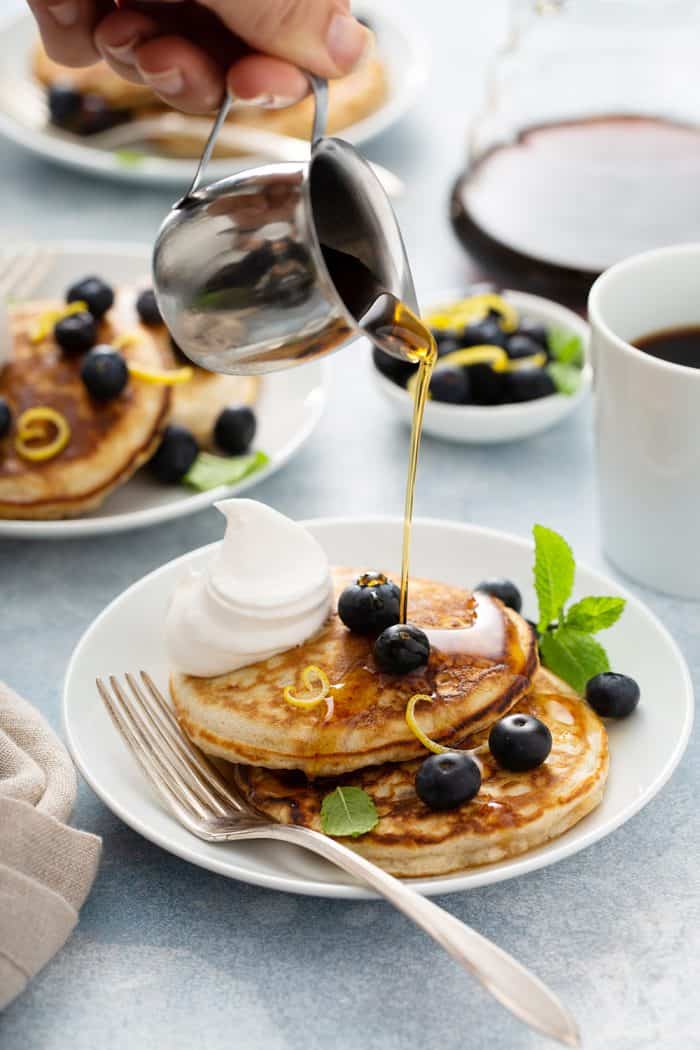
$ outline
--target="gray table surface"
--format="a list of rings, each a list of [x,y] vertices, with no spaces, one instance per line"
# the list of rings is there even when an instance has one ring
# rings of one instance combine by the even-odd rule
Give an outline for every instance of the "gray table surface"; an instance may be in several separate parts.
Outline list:
[[[0,1020],[2,1050],[88,1050],[129,1047],[181,1050],[205,1043],[210,1050],[329,1050],[412,1050],[429,1046],[450,1050],[522,1050],[547,1044],[516,1022],[406,921],[385,904],[317,900],[274,893],[211,875],[158,849],[125,827],[82,785],[73,823],[103,836],[105,857],[75,936]],[[567,861],[518,880],[444,898],[443,905],[534,968],[572,1006],[590,1050],[634,1050],[700,1046],[698,861],[700,857],[696,797],[700,781],[697,733],[670,784],[644,811],[610,837]],[[116,536],[66,542],[0,542],[0,673],[58,725],[61,681],[72,648],[99,610],[126,586],[165,561],[220,536],[221,518],[212,510],[167,526]],[[461,164],[466,120],[475,103],[481,71],[501,25],[502,4],[480,5],[473,0],[404,1],[421,20],[436,57],[429,88],[413,115],[367,150],[372,157],[397,169],[409,186],[398,208],[421,292],[462,283],[467,269],[446,222],[447,187]],[[544,520],[567,535],[580,558],[603,568],[596,525],[589,411],[585,408],[558,429],[530,441],[491,448],[453,447],[425,438],[416,513],[498,527],[526,536],[534,520]],[[253,489],[252,495],[295,517],[401,511],[407,439],[368,384],[365,364],[351,348],[336,356],[330,405],[309,446],[279,475]],[[169,202],[168,191],[140,189],[69,173],[0,141],[0,229],[3,237],[123,239],[127,230],[146,242],[152,237]],[[696,678],[700,669],[700,606],[634,588],[676,636]]]

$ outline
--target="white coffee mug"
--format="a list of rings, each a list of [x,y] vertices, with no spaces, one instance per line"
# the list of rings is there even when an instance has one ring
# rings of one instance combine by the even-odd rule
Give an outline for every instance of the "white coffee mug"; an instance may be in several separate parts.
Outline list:
[[[588,298],[596,395],[596,446],[603,547],[612,562],[632,578],[651,587],[683,597],[700,598],[700,369],[663,361],[633,346],[639,338],[667,329],[700,325],[700,243],[665,248],[634,256],[611,267],[597,279]]]

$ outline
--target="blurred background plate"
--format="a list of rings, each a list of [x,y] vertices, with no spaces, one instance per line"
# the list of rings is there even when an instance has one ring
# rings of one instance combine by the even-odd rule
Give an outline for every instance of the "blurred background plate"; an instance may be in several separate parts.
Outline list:
[[[35,81],[30,70],[30,55],[37,38],[36,26],[31,16],[27,14],[17,17],[0,15],[0,133],[20,145],[45,158],[73,168],[127,181],[184,186],[193,176],[194,160],[154,155],[145,156],[137,161],[126,151],[108,151],[90,146],[89,140],[53,129],[48,124],[43,90]],[[389,82],[389,94],[382,106],[369,116],[343,129],[341,136],[357,146],[387,130],[412,107],[427,79],[429,61],[426,42],[418,27],[400,10],[376,10],[359,5],[355,13],[370,20],[377,36],[378,50],[386,63]],[[251,165],[257,158],[243,157],[214,160],[209,167],[209,178],[213,181]]]
[[[258,423],[255,447],[269,455],[269,464],[233,486],[224,486],[202,493],[193,492],[180,485],[164,485],[152,480],[146,469],[140,471],[128,482],[109,496],[98,509],[79,518],[55,521],[0,520],[0,538],[61,538],[125,531],[179,518],[210,506],[215,500],[238,494],[279,470],[310,436],[320,419],[327,396],[328,366],[317,361],[292,370],[261,377],[260,391],[255,407]],[[67,287],[73,282],[93,273],[116,285],[148,286],[150,282],[150,249],[146,246],[83,242],[43,245],[47,252],[56,254],[53,263],[38,287],[33,289],[31,298],[63,298]]]

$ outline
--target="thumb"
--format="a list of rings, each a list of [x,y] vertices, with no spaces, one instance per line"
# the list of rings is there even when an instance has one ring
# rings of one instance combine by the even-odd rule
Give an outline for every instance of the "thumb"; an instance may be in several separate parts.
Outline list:
[[[304,69],[322,76],[335,77],[345,74],[355,67],[371,45],[372,33],[351,15],[345,0],[201,0],[204,6],[212,10],[227,27],[253,49],[284,59]]]

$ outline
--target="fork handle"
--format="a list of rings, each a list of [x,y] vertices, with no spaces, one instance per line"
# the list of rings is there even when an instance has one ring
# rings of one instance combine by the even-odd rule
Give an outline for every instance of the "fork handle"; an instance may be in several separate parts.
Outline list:
[[[265,837],[272,837],[304,847],[318,854],[373,888],[420,927],[439,944],[462,966],[479,979],[489,992],[515,1015],[529,1025],[571,1047],[579,1046],[578,1030],[573,1018],[549,989],[536,977],[506,952],[430,900],[334,839],[306,828],[282,824],[265,827]]]

